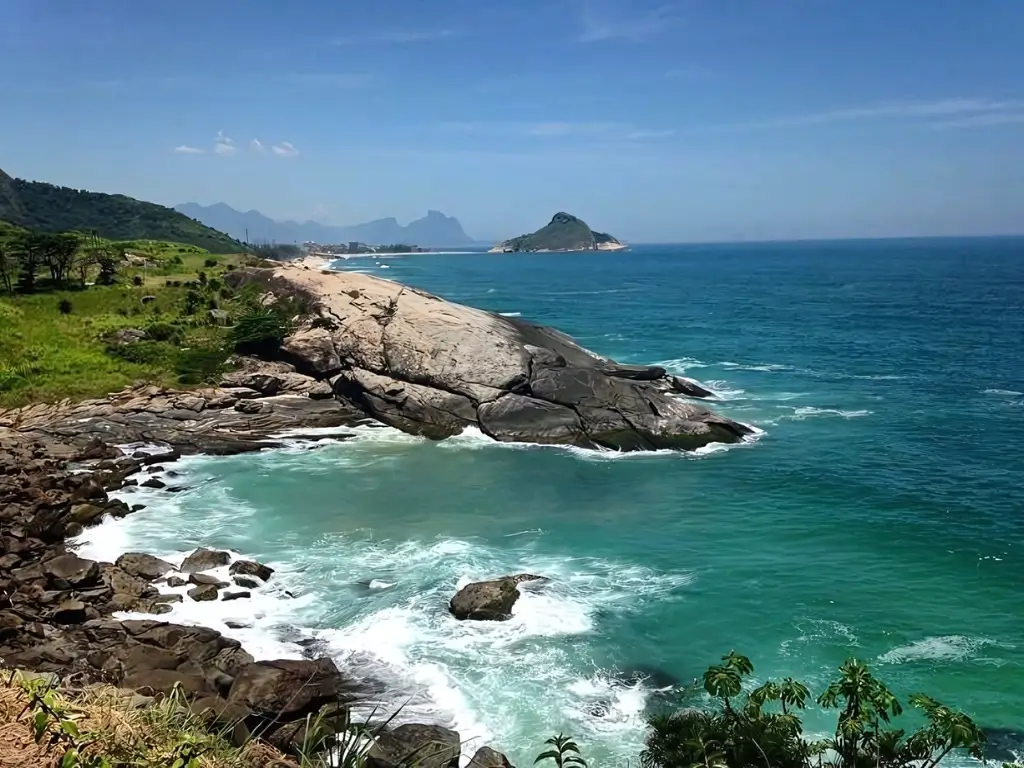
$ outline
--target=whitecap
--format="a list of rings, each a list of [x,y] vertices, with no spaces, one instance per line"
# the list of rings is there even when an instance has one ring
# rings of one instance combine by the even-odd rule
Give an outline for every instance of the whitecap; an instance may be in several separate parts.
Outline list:
[[[879,662],[884,663],[897,664],[924,661],[956,662],[968,660],[985,647],[994,646],[1007,647],[989,638],[958,635],[930,636],[892,649],[878,657]]]
[[[873,412],[869,410],[846,410],[826,408],[819,408],[811,406],[796,407],[792,414],[781,417],[796,420],[802,420],[814,417],[840,417],[846,419],[850,419],[863,417],[871,415]],[[776,406],[780,408],[786,408],[789,406]]]
[[[509,317],[520,317],[522,312],[499,312],[498,314],[502,316]]]
[[[1019,396],[1024,395],[1024,393],[1018,391],[1002,389],[986,389],[981,392],[984,394],[1004,396]]]

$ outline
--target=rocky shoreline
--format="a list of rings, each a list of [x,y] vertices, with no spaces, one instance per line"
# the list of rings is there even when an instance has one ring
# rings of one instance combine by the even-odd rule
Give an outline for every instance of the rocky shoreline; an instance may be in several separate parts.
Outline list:
[[[695,382],[669,375],[660,367],[622,365],[592,354],[559,332],[463,307],[388,281],[291,265],[234,272],[235,285],[254,282],[266,289],[264,301],[299,300],[307,307],[273,361],[239,358],[217,386],[183,392],[140,384],[97,400],[36,405],[0,413],[0,658],[5,667],[56,674],[77,684],[110,684],[131,690],[144,702],[181,688],[195,709],[241,742],[256,735],[292,755],[309,737],[306,718],[320,714],[327,730],[347,705],[381,693],[324,658],[255,660],[237,641],[209,628],[112,617],[119,612],[159,615],[181,600],[245,600],[274,574],[258,562],[232,560],[229,553],[198,549],[179,568],[145,553],[128,553],[111,563],[82,559],[68,541],[109,516],[122,517],[139,510],[109,495],[132,484],[175,492],[183,489],[141,472],[191,454],[229,455],[282,446],[282,439],[320,438],[327,429],[384,424],[438,440],[475,426],[494,439],[629,450],[700,447],[714,441],[739,442],[752,430],[675,395],[699,398],[713,394]],[[462,749],[459,734],[436,725],[405,724],[379,736],[370,765],[397,768],[410,753],[430,744],[443,746],[424,766],[458,766]],[[452,598],[449,611],[459,620],[509,619],[521,583],[541,583],[544,577],[522,574],[469,585]],[[478,768],[509,766],[501,754],[482,747],[470,764]],[[210,572],[232,563],[227,577]]]

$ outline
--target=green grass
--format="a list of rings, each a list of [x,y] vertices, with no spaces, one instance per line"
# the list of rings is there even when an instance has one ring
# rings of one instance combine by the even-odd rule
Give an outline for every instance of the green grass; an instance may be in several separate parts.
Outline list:
[[[194,281],[200,269],[212,279],[221,279],[228,265],[239,263],[241,256],[211,257],[208,253],[183,251],[177,243],[150,244],[150,253],[161,252],[161,269],[124,268],[116,286],[90,286],[84,289],[48,291],[25,296],[0,297],[0,407],[15,407],[34,402],[99,397],[139,380],[170,386],[200,383],[210,364],[200,353],[184,353],[181,348],[208,349],[227,343],[228,329],[206,325],[208,302],[212,299],[229,310],[232,301],[223,299],[217,291],[170,286],[169,281]],[[147,342],[130,351],[121,349],[112,355],[104,339],[115,330],[129,328],[145,329],[154,324],[170,324],[180,328],[180,346],[171,341]],[[190,289],[202,293],[203,305],[193,316],[182,313]],[[62,315],[59,309],[62,300],[70,301],[72,312]],[[218,267],[203,267],[207,258],[218,258]],[[145,277],[143,286],[135,286],[131,280],[137,275]],[[173,256],[181,256],[181,264],[171,262]],[[156,297],[143,305],[143,296]],[[165,254],[172,254],[164,265]]]

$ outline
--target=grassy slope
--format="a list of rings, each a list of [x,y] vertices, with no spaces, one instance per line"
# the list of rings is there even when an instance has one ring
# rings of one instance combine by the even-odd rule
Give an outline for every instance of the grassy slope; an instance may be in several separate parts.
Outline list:
[[[241,250],[240,244],[229,236],[208,227],[170,208],[124,196],[100,193],[11,178],[0,171],[0,218],[21,226],[48,232],[81,231],[96,231],[100,236],[118,240],[126,240],[143,237],[184,243],[203,248],[215,253],[232,253]]]
[[[176,374],[165,362],[133,363],[107,354],[103,337],[120,328],[144,328],[156,322],[169,322],[177,318],[189,288],[167,286],[167,280],[193,280],[200,269],[213,278],[222,273],[227,265],[239,263],[241,256],[217,256],[218,268],[204,268],[204,261],[212,256],[193,247],[169,243],[150,243],[148,252],[136,247],[132,253],[159,253],[163,256],[160,267],[125,269],[118,285],[108,287],[92,286],[84,290],[53,291],[14,297],[0,296],[0,380],[0,407],[14,407],[32,402],[99,397],[142,379],[165,385],[177,384]],[[199,327],[189,332],[189,338],[196,342],[209,341],[212,335],[223,334],[223,329]],[[58,304],[65,299],[72,303],[72,314],[61,315]],[[132,286],[133,275],[144,275],[144,286]],[[143,306],[142,296],[155,296],[156,300]],[[171,263],[172,256],[180,256],[182,264]]]

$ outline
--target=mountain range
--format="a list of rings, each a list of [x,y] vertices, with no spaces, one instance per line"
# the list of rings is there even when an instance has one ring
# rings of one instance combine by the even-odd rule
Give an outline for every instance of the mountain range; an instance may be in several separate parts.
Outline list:
[[[310,241],[325,244],[356,242],[371,244],[403,244],[434,247],[467,246],[477,244],[463,229],[459,221],[438,211],[430,210],[426,216],[403,226],[393,217],[348,226],[328,225],[313,221],[276,221],[255,210],[240,212],[222,202],[207,206],[194,203],[176,205],[176,210],[213,228],[249,242],[299,243]]]
[[[78,231],[95,232],[102,237],[114,240],[157,239],[189,244],[218,253],[234,253],[242,249],[239,242],[171,208],[121,195],[93,192],[11,177],[0,169],[0,220],[28,229],[50,232]]]

